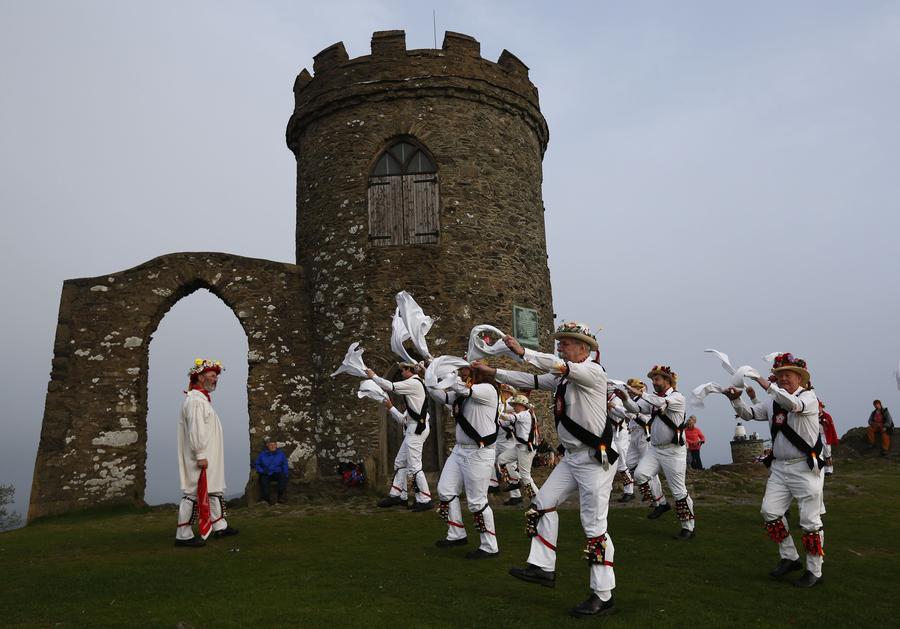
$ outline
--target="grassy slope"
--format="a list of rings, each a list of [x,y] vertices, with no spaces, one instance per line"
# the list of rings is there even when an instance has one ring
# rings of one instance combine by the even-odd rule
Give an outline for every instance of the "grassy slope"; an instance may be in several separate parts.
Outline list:
[[[443,525],[432,513],[335,511],[311,515],[264,509],[241,509],[229,517],[243,531],[239,537],[213,541],[204,549],[172,548],[174,512],[97,512],[53,518],[0,536],[1,624],[33,626],[174,626],[179,622],[198,627],[249,626],[477,626],[539,626],[548,623],[578,623],[564,612],[588,594],[586,564],[580,557],[583,538],[576,511],[562,511],[557,587],[553,590],[519,582],[505,574],[510,565],[522,564],[528,553],[521,510],[497,509],[502,558],[474,563],[463,558],[466,548],[441,551],[432,545],[443,534]],[[892,615],[892,596],[876,596],[875,591],[894,592],[899,581],[897,467],[893,461],[882,464],[847,463],[827,488],[826,584],[806,592],[772,580],[765,574],[778,560],[774,545],[765,538],[758,513],[762,478],[754,482],[753,504],[709,504],[698,498],[698,538],[686,545],[669,539],[678,527],[671,513],[657,521],[647,521],[643,507],[611,509],[610,530],[616,545],[617,614],[604,621],[609,627],[651,623],[656,626],[794,626],[883,626]]]

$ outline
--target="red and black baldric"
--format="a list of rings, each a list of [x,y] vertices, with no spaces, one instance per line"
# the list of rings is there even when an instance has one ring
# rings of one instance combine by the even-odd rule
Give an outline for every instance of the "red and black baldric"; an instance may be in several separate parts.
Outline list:
[[[652,427],[652,423],[658,418],[673,432],[673,437],[670,443],[677,445],[684,445],[685,443],[683,435],[683,417],[682,420],[682,424],[676,425],[674,421],[670,418],[660,409],[653,407],[650,418],[646,425],[647,425],[648,430]]]
[[[593,456],[599,461],[603,462],[602,452],[605,451],[609,464],[614,464],[618,458],[618,454],[611,446],[613,436],[611,423],[606,420],[603,432],[600,436],[595,435],[573,420],[567,413],[565,394],[569,382],[562,382],[556,387],[554,413],[557,430],[561,423],[572,436],[594,451]]]
[[[772,415],[770,425],[773,447],[777,434],[783,434],[792,445],[806,456],[808,465],[811,470],[821,469],[824,464],[821,458],[823,445],[820,433],[814,445],[807,443],[787,422],[789,411],[773,401]],[[763,461],[768,468],[774,459],[774,455],[771,451]]]
[[[415,430],[415,434],[421,434],[426,428],[428,424],[428,410],[427,403],[428,397],[423,381],[417,377],[413,378],[420,383],[425,396],[420,411],[415,411],[404,395],[407,411],[410,417],[417,422]]]
[[[498,432],[499,404],[497,405],[494,420],[494,432],[488,435],[482,436],[478,432],[470,423],[463,413],[463,409],[470,399],[471,395],[471,389],[469,389],[466,397],[461,399],[457,398],[453,405],[454,417],[457,424],[469,438],[481,447],[490,446],[496,442]]]

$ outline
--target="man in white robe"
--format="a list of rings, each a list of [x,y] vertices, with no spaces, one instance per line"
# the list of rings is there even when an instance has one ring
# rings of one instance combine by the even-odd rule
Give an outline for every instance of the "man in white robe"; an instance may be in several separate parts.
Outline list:
[[[650,412],[631,412],[625,409],[623,405],[613,405],[610,409],[610,413],[619,418],[627,418],[627,424],[630,442],[625,457],[625,465],[633,478],[638,465],[650,447]],[[638,486],[642,494],[642,501],[651,503],[651,513],[657,513],[660,506],[667,503],[658,475],[654,474],[649,481]],[[640,395],[646,388],[644,382],[636,378],[630,378],[627,382],[628,387],[634,392],[628,393],[616,388],[613,393],[622,401],[626,395],[631,395],[633,401],[638,402]]]
[[[529,398],[523,394],[516,394],[509,400],[510,412],[501,412],[499,423],[501,429],[509,430],[515,439],[516,445],[498,457],[498,464],[505,465],[515,464],[521,491],[525,493],[532,500],[538,492],[538,488],[531,475],[532,465],[539,439],[537,424]],[[516,500],[512,497],[504,504],[509,505],[519,504],[524,500],[520,497]]]
[[[181,547],[198,547],[206,545],[204,539],[194,534],[192,525],[197,521],[199,508],[198,501],[198,483],[201,470],[205,470],[213,537],[224,537],[238,534],[238,530],[229,526],[225,518],[224,492],[225,488],[223,429],[220,420],[211,403],[211,394],[216,389],[218,377],[222,369],[220,362],[206,359],[197,359],[189,371],[189,390],[182,406],[178,435],[179,469],[181,486],[183,494],[179,507],[175,545]]]

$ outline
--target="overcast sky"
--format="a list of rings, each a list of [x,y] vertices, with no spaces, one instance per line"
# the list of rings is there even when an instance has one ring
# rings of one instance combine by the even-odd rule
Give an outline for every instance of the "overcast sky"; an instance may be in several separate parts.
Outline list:
[[[494,61],[505,47],[527,63],[552,134],[544,162],[544,196],[555,312],[600,327],[604,362],[613,377],[641,376],[655,362],[670,363],[681,375],[681,390],[726,376],[704,348],[726,350],[737,363],[764,367],[763,354],[784,349],[808,359],[818,394],[827,402],[841,433],[865,421],[876,396],[890,406],[900,397],[892,373],[900,356],[898,283],[900,96],[900,2],[833,2],[798,2],[438,3],[438,46],[444,29],[468,33],[481,42],[483,56]],[[432,4],[417,2],[61,2],[0,0],[0,208],[3,212],[0,344],[7,358],[0,365],[0,482],[17,486],[17,510],[25,513],[42,418],[61,284],[67,278],[95,276],[125,269],[164,253],[209,250],[293,262],[295,169],[284,139],[295,75],[324,47],[342,40],[351,57],[367,54],[372,31],[405,28],[410,49],[433,46]],[[231,311],[211,295],[198,293],[180,302],[162,323],[151,346],[149,501],[174,501],[179,494],[173,444],[184,370],[195,355],[214,355],[227,363],[216,401],[227,427],[229,492],[240,491],[247,477],[246,342]],[[705,463],[727,462],[734,421],[727,402],[719,396],[697,413],[706,436]]]

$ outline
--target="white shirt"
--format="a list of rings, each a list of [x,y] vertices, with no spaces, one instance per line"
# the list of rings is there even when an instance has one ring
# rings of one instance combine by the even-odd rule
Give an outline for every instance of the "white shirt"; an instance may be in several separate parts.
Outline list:
[[[201,459],[207,459],[207,488],[209,493],[221,493],[225,489],[223,432],[220,420],[206,396],[200,391],[193,389],[187,393],[182,406],[178,432],[179,470],[182,491],[187,494],[196,496],[200,470],[196,462]]]
[[[520,389],[538,389],[555,391],[558,385],[568,384],[564,397],[567,415],[575,422],[593,434],[599,436],[603,434],[607,419],[607,374],[601,365],[587,359],[581,362],[566,361],[553,354],[542,353],[525,348],[524,361],[548,372],[537,376],[522,372],[498,369],[496,379]],[[586,447],[583,443],[577,439],[560,423],[557,427],[559,439],[565,448],[570,450]]]
[[[505,413],[501,414],[500,424],[505,427],[513,429],[516,438],[521,440],[527,442],[531,432],[533,419],[530,411],[527,409],[520,412]]]
[[[471,388],[460,382],[444,391],[429,388],[429,393],[436,401],[451,405],[458,400],[462,400],[462,413],[465,418],[478,434],[484,437],[494,434],[497,430],[497,419],[500,402],[498,392],[494,386],[486,383],[473,384]],[[468,436],[457,423],[455,434],[457,444],[470,445],[479,445]]]
[[[768,390],[769,398],[747,408],[741,397],[731,402],[739,418],[747,420],[770,421],[774,414],[773,406],[775,402],[788,411],[786,424],[811,446],[815,444],[821,429],[818,418],[818,400],[814,390],[800,388],[792,394],[772,383]],[[786,459],[805,458],[806,454],[800,451],[790,443],[785,435],[779,431],[772,445],[774,458],[782,460]]]
[[[373,375],[372,379],[379,387],[388,392],[393,392],[403,396],[407,407],[418,413],[422,413],[425,403],[425,386],[421,379],[414,375],[409,378],[395,382]],[[391,416],[409,431],[414,432],[418,422],[410,416],[408,412],[400,413],[397,409],[391,408]]]
[[[685,419],[686,405],[686,399],[681,393],[670,387],[662,396],[645,392],[635,401],[629,397],[624,403],[626,409],[634,413],[640,413],[650,415],[654,409],[667,416],[673,423],[677,427],[683,428]],[[673,443],[674,433],[663,421],[657,418],[653,422],[651,426],[651,444],[655,446],[661,446]]]

